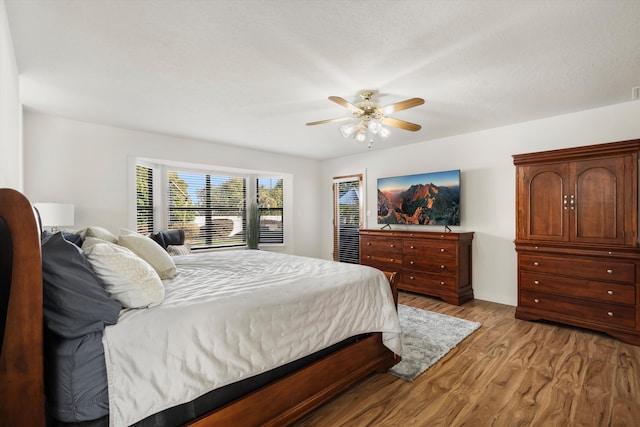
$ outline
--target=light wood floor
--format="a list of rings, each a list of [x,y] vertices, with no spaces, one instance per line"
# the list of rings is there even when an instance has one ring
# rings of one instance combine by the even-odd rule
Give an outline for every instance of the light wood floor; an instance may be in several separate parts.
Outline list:
[[[640,426],[640,347],[629,345],[599,333],[550,323],[521,321],[514,318],[514,307],[476,300],[460,306],[453,306],[436,299],[400,292],[399,303],[479,322],[483,326],[413,382],[406,382],[389,374],[377,374],[370,376],[298,422],[296,426],[529,426]]]

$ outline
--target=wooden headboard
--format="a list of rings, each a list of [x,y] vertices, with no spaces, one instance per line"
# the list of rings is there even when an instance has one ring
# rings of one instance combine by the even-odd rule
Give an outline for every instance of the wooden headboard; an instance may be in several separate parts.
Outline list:
[[[40,241],[40,229],[38,225],[36,212],[27,198],[16,190],[1,188],[0,193],[0,312],[3,335],[0,353],[0,424],[15,426],[45,426],[43,348],[43,328],[42,271]]]

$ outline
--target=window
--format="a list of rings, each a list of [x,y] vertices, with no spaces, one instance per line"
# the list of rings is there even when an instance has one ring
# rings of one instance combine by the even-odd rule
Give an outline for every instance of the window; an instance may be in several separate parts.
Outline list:
[[[142,234],[148,234],[152,232],[154,228],[153,201],[153,169],[139,164],[136,167],[136,205],[137,231]]]
[[[256,186],[257,188],[257,197],[260,214],[260,243],[283,243],[283,178],[258,178]]]
[[[168,174],[168,213],[169,217],[168,228],[172,229],[179,228],[184,229],[187,240],[192,248],[218,247],[244,245],[246,241],[244,231],[246,227],[246,178],[223,175],[215,175],[185,172],[170,170]]]
[[[142,161],[136,164],[136,219],[138,232],[145,234],[162,229],[184,229],[187,243],[191,245],[192,249],[225,247],[246,245],[247,213],[247,201],[257,200],[260,211],[260,244],[284,244],[283,177],[265,177],[247,174],[234,174],[194,171],[158,164],[149,165]]]

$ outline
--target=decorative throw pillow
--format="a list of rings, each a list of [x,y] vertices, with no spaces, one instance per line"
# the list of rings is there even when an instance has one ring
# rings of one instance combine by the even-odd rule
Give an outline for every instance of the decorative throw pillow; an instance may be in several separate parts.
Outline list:
[[[161,303],[164,298],[164,287],[158,274],[150,265],[127,248],[108,242],[94,242],[83,247],[86,256],[96,274],[104,284],[106,290],[126,308],[139,308],[152,307]]]
[[[60,336],[67,338],[77,338],[89,333],[103,331],[105,325],[111,325],[117,323],[119,313],[122,307],[120,303],[109,296],[80,249],[74,244],[66,240],[61,232],[45,237],[42,242],[43,305],[44,309],[44,322],[48,329]]]
[[[183,245],[168,245],[167,248],[167,253],[172,256],[174,256],[187,255],[191,253],[191,250],[189,245],[185,244]]]
[[[97,238],[113,243],[117,243],[117,237],[109,231],[104,228],[96,226],[89,226],[85,231],[85,237],[93,237]]]
[[[165,250],[149,237],[133,232],[125,234],[121,234],[118,239],[118,244],[129,249],[141,258],[149,263],[159,275],[161,279],[170,279],[176,276],[176,266],[170,256]]]

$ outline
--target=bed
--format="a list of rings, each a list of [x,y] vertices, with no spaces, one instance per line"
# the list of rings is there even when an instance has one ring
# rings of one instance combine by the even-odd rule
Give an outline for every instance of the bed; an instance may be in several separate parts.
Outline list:
[[[399,361],[399,325],[395,311],[397,300],[393,273],[385,273],[366,267],[293,257],[260,251],[233,251],[243,255],[235,260],[230,252],[217,260],[215,276],[219,281],[197,287],[209,261],[206,254],[175,257],[178,274],[175,279],[162,280],[166,295],[153,308],[122,310],[113,324],[106,325],[102,333],[111,415],[82,425],[152,425],[158,423],[157,415],[167,425],[285,425],[294,421],[369,374],[385,371]],[[2,313],[0,368],[0,418],[10,425],[55,425],[45,399],[45,336],[49,326],[43,328],[42,267],[41,237],[36,213],[27,199],[15,190],[0,189],[1,290],[0,305],[7,308]],[[216,297],[208,297],[204,290],[228,279],[239,280],[242,270],[249,288],[222,286]],[[206,333],[184,325],[189,322],[207,324],[212,336],[224,336],[221,342],[235,343],[236,353],[224,348]],[[144,341],[145,335],[154,337],[139,347],[149,347],[149,354],[129,358],[126,348]],[[171,358],[165,356],[154,359],[154,354],[173,353],[162,349],[184,348],[185,352]],[[197,285],[185,294],[178,282],[186,277]],[[372,307],[359,305],[364,294],[373,294],[376,302]],[[194,343],[175,341],[184,326],[185,336],[198,336]],[[296,293],[298,288],[311,292],[311,303]],[[323,304],[319,290],[328,287],[329,302]],[[338,277],[350,278],[342,288],[334,284]],[[188,383],[176,381],[168,387],[166,382],[183,375]],[[181,311],[191,314],[179,321],[172,321]],[[206,349],[213,349],[214,361],[207,361]],[[339,271],[330,273],[326,270],[328,264],[335,264]],[[221,400],[216,392],[234,389]],[[170,337],[169,342],[158,340],[160,334]],[[158,404],[161,396],[169,396],[169,401]],[[293,343],[303,343],[303,348],[294,350]],[[302,283],[296,273],[301,270],[305,279]],[[268,324],[271,332],[256,329]],[[221,365],[225,365],[224,374],[215,371]],[[263,270],[255,271],[252,265],[260,265]],[[241,303],[230,302],[239,295]],[[142,385],[142,389],[133,389],[132,384]],[[190,384],[194,377],[202,384]],[[363,284],[364,278],[376,286]],[[180,369],[180,361],[190,369]],[[321,325],[309,331],[308,325]],[[126,359],[133,359],[133,364],[126,365]],[[217,304],[208,309],[205,303]],[[282,275],[277,280],[271,273]],[[146,407],[141,413],[136,407]]]

